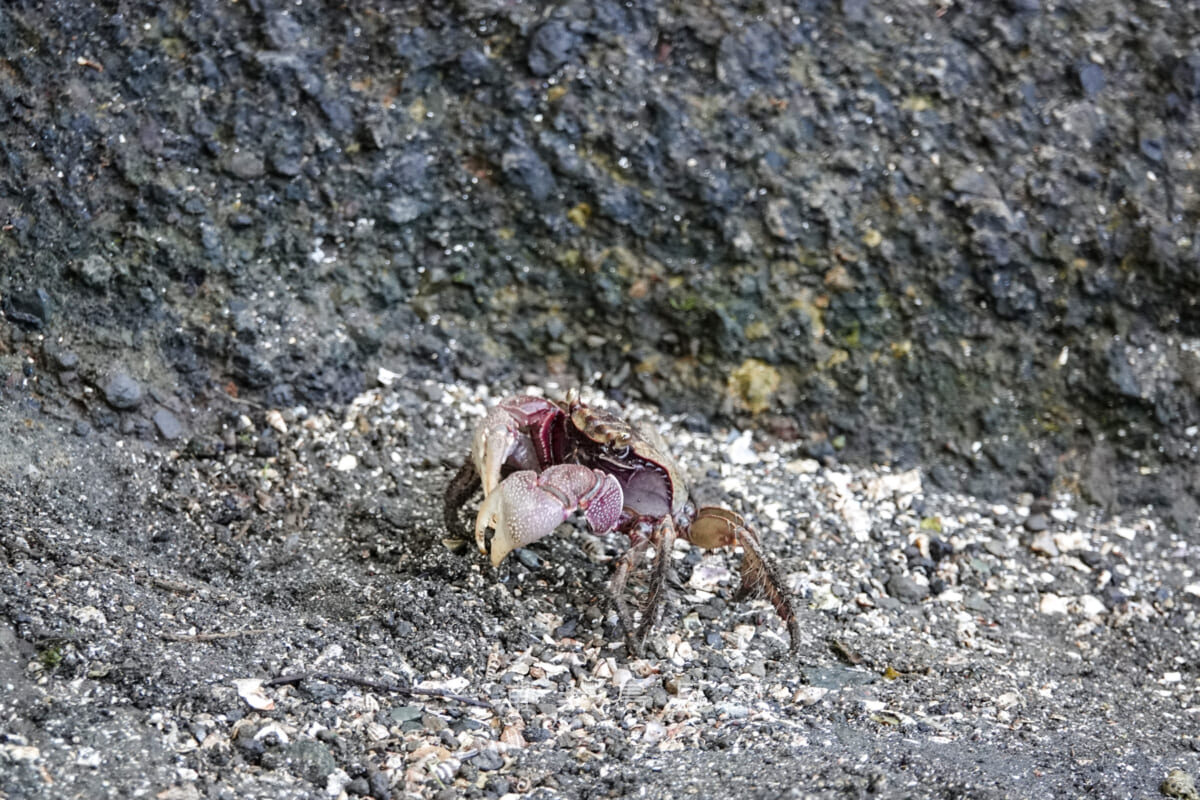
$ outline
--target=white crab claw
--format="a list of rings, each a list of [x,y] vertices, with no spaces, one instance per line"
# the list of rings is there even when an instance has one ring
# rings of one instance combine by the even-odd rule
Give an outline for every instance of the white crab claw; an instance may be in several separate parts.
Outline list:
[[[623,505],[623,494],[620,485],[614,477],[601,471],[578,465],[557,465],[538,473],[528,470],[513,473],[498,484],[497,490],[487,495],[479,511],[476,522],[476,540],[481,552],[486,552],[485,533],[490,526],[495,529],[491,544],[490,560],[497,567],[512,549],[526,546],[551,533],[577,509],[584,512],[590,528],[597,533],[604,533],[614,528],[619,520]]]
[[[552,403],[541,398],[522,396],[505,400],[490,410],[476,428],[472,440],[471,456],[481,480],[485,496],[489,496],[500,482],[502,471],[505,465],[515,468],[534,469],[538,467],[538,460],[529,431],[531,425],[539,419],[558,411]]]
[[[519,439],[517,434],[510,430],[505,420],[495,420],[496,424],[487,427],[481,426],[473,440],[472,455],[475,461],[476,468],[481,478],[485,496],[490,496],[500,481],[501,469],[518,444]]]

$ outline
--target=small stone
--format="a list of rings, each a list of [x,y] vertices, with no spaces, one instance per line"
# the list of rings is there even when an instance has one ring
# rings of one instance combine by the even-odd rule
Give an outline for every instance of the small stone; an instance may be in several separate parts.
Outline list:
[[[103,389],[106,401],[115,409],[124,410],[135,408],[140,402],[142,397],[142,390],[137,381],[123,371],[117,371],[110,376]]]
[[[532,37],[527,62],[531,72],[540,77],[548,76],[569,59],[578,43],[578,36],[571,31],[563,21],[552,20],[539,27]]]
[[[1078,75],[1082,89],[1089,99],[1093,99],[1106,87],[1106,77],[1104,71],[1099,65],[1089,62],[1080,67]]]
[[[288,760],[291,771],[317,785],[324,785],[326,776],[333,772],[337,767],[333,754],[327,746],[314,740],[302,740],[294,743],[288,747]]]
[[[288,153],[274,153],[271,158],[270,163],[272,171],[276,174],[283,177],[290,178],[299,175],[302,169],[302,160],[299,155]]]
[[[525,548],[519,548],[513,551],[513,554],[522,565],[531,570],[538,570],[541,566],[541,559],[532,551]]]
[[[407,195],[394,198],[386,204],[385,216],[388,221],[395,225],[401,225],[415,221],[427,210],[425,205],[416,198]]]
[[[96,289],[103,289],[111,282],[114,270],[110,263],[101,254],[95,253],[84,258],[77,268],[80,278],[88,285]]]
[[[1036,535],[1030,544],[1030,549],[1034,552],[1053,558],[1059,555],[1059,550],[1055,543],[1053,535],[1046,530]]]
[[[50,321],[52,314],[52,302],[49,294],[45,289],[39,288],[30,292],[19,292],[7,294],[3,296],[2,308],[4,316],[11,321],[28,330],[39,330]]]
[[[55,357],[56,362],[60,370],[67,371],[76,369],[79,363],[79,357],[75,352],[68,350],[58,351]]]
[[[1066,615],[1068,612],[1068,599],[1051,592],[1047,592],[1041,595],[1039,603],[1039,612],[1046,615]]]
[[[101,766],[103,758],[100,752],[90,747],[82,747],[78,752],[76,760],[76,765],[95,769]]]
[[[471,763],[478,769],[482,771],[493,771],[498,770],[503,767],[504,761],[496,749],[488,748],[480,751]]]
[[[162,438],[171,441],[179,438],[183,431],[182,425],[178,419],[173,413],[166,409],[159,409],[154,414],[152,419]]]
[[[1080,611],[1085,617],[1094,618],[1103,616],[1108,610],[1103,601],[1093,595],[1085,595],[1079,598]]]
[[[728,702],[725,702],[716,704],[716,710],[719,715],[726,718],[735,720],[748,718],[749,714],[749,708],[744,705]]]
[[[920,603],[928,594],[928,589],[911,578],[897,572],[888,581],[886,587],[889,595],[898,600],[912,604]]]
[[[786,242],[796,241],[800,237],[801,223],[799,215],[790,201],[785,198],[777,198],[767,202],[764,214],[764,220],[767,230],[775,237]]]
[[[725,454],[731,463],[739,465],[746,465],[758,463],[761,459],[752,446],[752,432],[748,430],[741,433],[726,449]]]
[[[390,716],[392,721],[400,723],[415,720],[419,720],[423,714],[423,709],[419,706],[406,705],[395,707],[390,711]]]
[[[382,771],[374,771],[369,776],[370,795],[377,800],[390,800],[391,796],[391,792],[389,774]]]
[[[1200,800],[1200,794],[1197,790],[1193,776],[1181,769],[1172,769],[1160,786],[1160,791],[1163,795],[1180,800]]]
[[[1045,531],[1048,527],[1048,521],[1046,516],[1040,513],[1031,515],[1025,520],[1024,525],[1026,529],[1031,532],[1038,532]]]
[[[247,180],[264,176],[265,168],[262,157],[247,151],[240,151],[233,154],[229,159],[228,170],[236,177]]]
[[[104,614],[100,610],[93,606],[86,606],[73,611],[71,616],[81,624],[95,624],[102,627],[107,625],[107,620]]]

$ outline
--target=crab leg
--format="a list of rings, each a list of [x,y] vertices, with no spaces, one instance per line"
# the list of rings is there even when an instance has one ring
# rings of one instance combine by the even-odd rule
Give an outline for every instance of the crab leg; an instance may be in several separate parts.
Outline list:
[[[485,533],[490,526],[496,530],[491,543],[490,559],[495,567],[514,549],[525,546],[551,533],[576,510],[582,510],[591,529],[600,534],[614,528],[620,518],[623,502],[623,493],[617,479],[601,471],[578,465],[556,465],[540,473],[525,469],[509,475],[487,494],[477,516],[475,534],[480,551],[486,554]]]
[[[798,618],[793,608],[791,598],[772,563],[765,557],[761,542],[756,532],[746,524],[741,516],[729,510],[715,507],[704,507],[699,510],[689,532],[689,541],[705,549],[741,545],[744,551],[741,569],[742,582],[736,596],[738,600],[759,592],[768,599],[787,626],[793,651],[799,647],[801,637]]]
[[[634,617],[625,598],[625,590],[629,576],[641,561],[651,543],[650,539],[640,537],[634,539],[631,545],[620,557],[617,561],[610,584],[609,592],[625,635],[627,648],[630,655],[641,655],[641,643],[635,639]]]
[[[666,582],[671,569],[671,555],[677,534],[674,522],[670,516],[664,518],[655,528],[652,539],[655,550],[655,557],[649,583],[649,592],[646,603],[643,620],[636,633],[637,649],[639,653],[650,630],[659,623],[663,610],[663,598]]]

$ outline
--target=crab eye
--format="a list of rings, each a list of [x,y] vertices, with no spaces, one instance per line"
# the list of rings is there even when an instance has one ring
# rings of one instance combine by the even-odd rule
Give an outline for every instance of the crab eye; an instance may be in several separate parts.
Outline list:
[[[622,446],[624,447],[615,448],[613,452],[616,457],[620,459],[624,459],[629,455],[630,451],[630,446]]]

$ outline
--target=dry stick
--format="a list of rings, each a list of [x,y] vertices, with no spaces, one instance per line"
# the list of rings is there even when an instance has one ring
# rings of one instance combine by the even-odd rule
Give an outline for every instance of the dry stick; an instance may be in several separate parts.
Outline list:
[[[345,673],[310,672],[285,675],[264,682],[265,687],[295,684],[307,679],[314,679],[338,682],[344,682],[381,692],[392,693],[410,696],[423,696],[436,697],[467,705],[495,710],[491,703],[437,689],[423,689],[415,687],[406,687],[396,684],[369,680]]]

